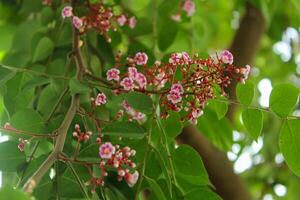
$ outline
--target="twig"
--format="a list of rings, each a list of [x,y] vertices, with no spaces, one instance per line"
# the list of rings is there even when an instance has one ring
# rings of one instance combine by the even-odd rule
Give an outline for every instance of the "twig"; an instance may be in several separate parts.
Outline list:
[[[79,108],[80,100],[80,95],[78,94],[73,94],[71,104],[67,113],[62,123],[58,129],[57,131],[58,135],[56,141],[54,149],[52,152],[39,168],[32,176],[27,182],[24,186],[24,191],[29,193],[33,192],[34,189],[41,179],[47,172],[54,163],[58,158],[59,154],[62,152],[65,142],[67,133],[69,128],[78,108]],[[76,76],[78,80],[82,80],[82,73],[84,70],[84,66],[79,47],[80,36],[78,31],[73,25],[73,47],[72,51],[74,52],[73,56],[74,56],[76,63]],[[72,4],[74,8],[74,1],[72,1]]]

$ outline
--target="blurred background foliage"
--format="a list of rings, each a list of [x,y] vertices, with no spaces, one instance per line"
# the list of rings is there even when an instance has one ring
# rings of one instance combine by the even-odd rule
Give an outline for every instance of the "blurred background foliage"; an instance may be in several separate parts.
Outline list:
[[[212,54],[219,50],[229,48],[240,21],[245,12],[246,0],[195,0],[196,6],[196,12],[192,18],[184,16],[181,23],[171,21],[170,16],[176,12],[179,6],[179,0],[107,0],[109,4],[116,5],[116,12],[122,8],[136,17],[138,21],[136,28],[132,30],[125,27],[118,31],[111,33],[113,39],[111,44],[107,43],[103,37],[90,33],[84,39],[89,46],[84,46],[84,55],[92,71],[101,74],[101,69],[107,69],[113,66],[114,54],[119,50],[133,56],[137,51],[145,51],[150,57],[150,63],[158,59],[165,59],[169,53],[180,51],[199,54],[205,56]],[[278,137],[281,121],[272,113],[264,112],[264,124],[262,134],[255,142],[248,134],[241,120],[242,105],[235,111],[233,124],[225,118],[218,120],[214,113],[208,109],[205,116],[201,118],[198,125],[200,129],[205,129],[209,139],[221,149],[227,152],[228,158],[233,162],[235,172],[242,176],[254,198],[267,200],[276,199],[285,199],[290,200],[299,199],[300,180],[287,167],[279,150],[278,143]],[[46,72],[53,75],[62,75],[66,74],[64,66],[68,61],[67,55],[71,42],[71,27],[63,22],[60,15],[61,6],[57,6],[59,2],[54,0],[53,7],[44,6],[39,0],[0,0],[0,62],[9,66]],[[252,105],[268,108],[270,92],[275,85],[285,82],[293,83],[298,89],[300,85],[300,14],[300,1],[296,0],[251,0],[250,3],[257,7],[263,14],[267,23],[267,30],[262,39],[259,52],[254,59],[251,80],[255,87],[255,97]],[[25,82],[28,74],[23,77],[17,76],[5,85],[1,84],[1,93],[6,95],[1,97],[0,108],[2,114],[1,125],[16,112],[27,107],[34,91],[32,85],[26,90],[19,91],[21,84],[16,85],[16,81]],[[58,83],[58,87],[40,97],[51,103],[49,95],[57,94],[51,98],[56,98],[60,90]],[[10,173],[2,173],[2,185],[15,184],[15,178],[3,179]],[[43,112],[47,113],[50,106],[45,103],[37,105]],[[50,40],[49,44],[39,47],[41,39],[46,37]],[[300,110],[297,106],[294,112],[295,116],[300,116]],[[0,68],[0,76],[8,72]],[[40,80],[37,84],[46,83]],[[39,126],[34,129],[39,131]],[[0,140],[5,141],[4,136]],[[45,145],[45,149],[49,148]]]

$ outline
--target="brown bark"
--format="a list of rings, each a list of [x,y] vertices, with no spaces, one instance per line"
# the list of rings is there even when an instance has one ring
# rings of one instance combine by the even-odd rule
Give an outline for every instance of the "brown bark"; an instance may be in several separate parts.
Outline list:
[[[228,159],[225,153],[219,150],[210,143],[199,131],[196,127],[191,125],[185,128],[181,134],[177,137],[177,142],[187,144],[193,147],[201,156],[203,160],[211,181],[216,188],[216,192],[225,200],[251,200],[252,198],[244,181],[239,176],[234,173],[232,164]],[[238,66],[242,66],[246,64],[250,64],[258,50],[261,37],[263,36],[265,29],[265,21],[261,12],[256,8],[248,3],[246,6],[246,12],[234,37],[230,50],[233,54],[235,59],[235,64]],[[228,113],[228,118],[232,119],[235,107],[232,104]],[[235,97],[235,84],[230,89],[231,97]]]

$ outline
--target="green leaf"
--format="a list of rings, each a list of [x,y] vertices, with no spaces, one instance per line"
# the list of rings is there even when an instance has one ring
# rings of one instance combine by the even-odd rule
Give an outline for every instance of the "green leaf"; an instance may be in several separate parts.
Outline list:
[[[12,117],[10,121],[11,125],[16,128],[23,131],[27,131],[35,133],[43,133],[44,127],[44,123],[40,115],[35,110],[31,109],[27,108],[29,109],[23,109],[16,112]]]
[[[17,171],[19,166],[23,163],[25,162],[25,154],[18,149],[18,143],[11,141],[7,141],[0,144],[0,170],[2,171],[9,172],[13,172]]]
[[[207,107],[204,111],[204,115],[202,116],[198,119],[197,128],[215,145],[219,148],[223,150],[229,150],[231,147],[233,142],[232,141],[232,128],[230,123],[228,119],[227,118],[223,118],[219,120],[218,119],[216,113]]]
[[[244,84],[238,84],[236,88],[236,94],[237,98],[242,104],[249,105],[251,104],[254,96],[254,84],[252,82],[248,81]]]
[[[291,120],[287,120],[283,125],[280,132],[279,141],[279,146],[282,153],[288,166],[296,175],[300,177],[300,156],[299,158],[300,152],[300,119],[295,119]]]
[[[79,157],[81,161],[82,160],[92,162],[99,162],[100,158],[99,157],[99,144],[93,144],[89,145],[81,150],[79,154],[78,155],[78,159]]]
[[[171,112],[170,111],[169,116],[166,120],[161,120],[164,122],[164,126],[168,137],[171,137],[169,138],[173,139],[182,132],[183,126],[181,122],[181,118],[179,114],[180,113],[175,112]]]
[[[0,67],[0,86],[4,84],[13,77],[15,77],[13,76],[17,73],[16,72],[15,70],[9,70],[1,67],[1,66],[0,64],[1,69]]]
[[[136,110],[146,114],[151,114],[153,109],[152,102],[151,98],[147,95],[142,93],[136,92],[131,92],[124,95],[124,99],[127,100],[130,105],[131,106]]]
[[[271,110],[275,112],[279,117],[287,117],[292,111],[298,99],[299,91],[294,85],[290,84],[282,84],[275,86],[272,91],[270,97],[270,106]]]
[[[158,33],[158,46],[161,51],[165,51],[169,47],[171,46],[175,39],[178,31],[178,23],[177,23],[172,20],[168,18],[166,21],[164,21]]]
[[[189,184],[198,185],[208,185],[209,183],[209,178],[203,163],[202,160],[197,152],[191,147],[187,145],[181,145],[175,150],[174,155],[174,166],[176,173],[177,171],[176,175],[180,177],[184,182],[188,182]]]
[[[33,61],[34,62],[40,61],[46,59],[52,52],[54,48],[54,43],[47,37],[43,37],[39,42],[37,45],[36,49],[34,50]]]
[[[157,183],[157,182],[150,178],[146,176],[145,177],[145,178],[150,186],[152,190],[156,197],[156,199],[165,200],[166,200],[166,198],[164,194],[164,193],[160,187]]]
[[[0,200],[9,200],[7,199],[12,200],[31,200],[31,199],[28,195],[17,189],[9,188],[10,187],[5,187],[0,189]]]
[[[50,79],[46,77],[42,76],[37,76],[39,77],[35,77],[27,82],[23,85],[22,89],[25,90],[31,89],[36,87],[39,86],[49,83],[50,83]]]
[[[194,190],[186,194],[184,199],[187,200],[198,200],[202,199],[209,200],[222,200],[217,194],[213,192],[208,189],[198,189]]]
[[[72,78],[69,83],[69,87],[70,87],[71,94],[85,94],[90,92],[90,91],[89,87],[83,84],[76,79],[74,78]]]
[[[104,134],[112,136],[118,136],[135,139],[140,139],[144,137],[145,135],[145,131],[143,127],[142,127],[138,124],[134,122],[114,122],[116,123],[112,123],[104,127],[103,132],[102,130],[103,134]]]
[[[219,120],[223,118],[226,114],[228,110],[228,102],[224,102],[227,100],[225,98],[223,103],[223,98],[222,101],[218,100],[210,100],[209,103],[212,107],[216,113]]]
[[[259,136],[261,133],[263,126],[263,115],[261,111],[256,109],[247,109],[242,112],[242,117],[243,123],[249,133],[253,139],[257,140]]]

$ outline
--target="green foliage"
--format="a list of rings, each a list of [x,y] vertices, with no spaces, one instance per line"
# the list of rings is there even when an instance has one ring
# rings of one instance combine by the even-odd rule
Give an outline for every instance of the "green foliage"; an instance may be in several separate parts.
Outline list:
[[[33,55],[33,62],[35,62],[43,60],[47,58],[52,52],[54,48],[54,45],[52,41],[47,37],[42,37],[38,43]]]
[[[70,90],[72,94],[85,94],[89,92],[90,91],[89,87],[84,84],[83,84],[76,79],[74,78],[72,78],[69,83]]]
[[[131,92],[123,95],[125,100],[127,100],[127,101],[131,107],[132,107],[136,110],[146,114],[148,114],[152,113],[153,109],[152,102],[151,98],[147,95],[142,93],[135,92]]]
[[[228,110],[228,101],[227,103],[226,99],[213,99],[215,100],[210,100],[209,103],[216,113],[218,118],[218,120],[222,119],[226,114]]]
[[[245,126],[247,130],[253,139],[257,140],[261,133],[263,126],[263,115],[261,111],[256,109],[247,109],[242,112],[242,119]]]
[[[6,199],[15,200],[29,200],[31,199],[28,195],[17,189],[13,189],[8,187],[5,187],[0,189],[0,200],[8,200]]]
[[[145,132],[144,128],[139,125],[138,123],[132,122],[127,122],[121,121],[123,122],[116,122],[112,124],[105,126],[102,132],[105,134],[120,137],[130,138],[135,139],[140,139],[144,137],[146,132]]]
[[[204,186],[209,184],[209,179],[202,161],[198,154],[193,148],[186,145],[181,145],[175,150],[174,155],[174,165],[176,172],[176,174],[180,179],[179,185],[183,184],[181,185],[187,184],[195,187],[196,186]]]
[[[238,84],[236,88],[236,94],[238,101],[246,105],[250,105],[252,103],[254,95],[254,84],[252,82],[248,81],[244,84]]]
[[[21,153],[17,147],[18,143],[12,141],[8,141],[6,142],[1,143],[0,148],[0,170],[6,172],[13,172],[18,170],[21,164],[25,162],[25,156],[22,152]]]
[[[282,152],[287,163],[289,167],[296,175],[300,176],[300,161],[299,157],[300,147],[300,134],[299,136],[300,128],[300,121],[299,119],[295,119],[293,120],[286,120],[283,125],[280,132],[279,144],[281,152]]]
[[[293,110],[298,99],[299,91],[296,87],[291,84],[282,84],[275,86],[274,89],[273,88],[270,98],[270,107],[278,116],[283,117],[287,117],[292,111]]]
[[[55,177],[44,176],[32,194],[37,199],[134,199],[136,194],[146,188],[151,192],[149,199],[178,199],[196,200],[200,199],[215,200],[222,199],[214,192],[203,163],[197,151],[186,145],[175,146],[176,138],[187,124],[181,121],[185,116],[172,111],[167,119],[160,119],[161,110],[156,105],[160,95],[156,94],[147,95],[147,92],[130,92],[117,96],[109,89],[98,83],[90,81],[84,76],[82,82],[76,79],[76,64],[73,59],[72,44],[72,29],[69,19],[61,19],[62,1],[53,0],[53,6],[46,6],[35,0],[12,1],[4,0],[0,4],[0,93],[1,128],[6,121],[19,130],[36,134],[56,133],[64,119],[70,105],[72,95],[81,94],[81,104],[68,131],[63,153],[73,159],[77,146],[76,140],[72,135],[76,123],[80,125],[83,132],[92,130],[91,140],[80,143],[76,158],[78,162],[93,162],[98,163],[91,167],[91,173],[97,177],[101,175],[99,167],[99,144],[94,142],[100,133],[104,134],[104,142],[109,141],[122,147],[128,145],[138,153],[133,159],[137,164],[141,182],[134,188],[129,188],[124,180],[120,182],[116,181],[117,172],[108,168],[110,176],[105,177],[105,187],[98,187],[92,196],[89,191],[92,187],[84,185],[91,177],[89,170],[77,163],[71,166],[65,162],[57,162],[51,167]],[[245,151],[251,147],[253,140],[257,140],[264,127],[263,149],[251,156],[263,159],[242,174],[251,193],[263,196],[265,192],[272,194],[274,199],[298,199],[299,180],[285,169],[284,163],[274,163],[279,154],[277,144],[280,125],[279,146],[288,166],[296,175],[300,177],[299,142],[300,122],[297,116],[292,116],[294,110],[298,110],[297,102],[299,93],[296,66],[293,60],[299,53],[297,43],[293,44],[292,60],[283,63],[279,57],[270,51],[281,38],[286,26],[299,28],[299,4],[296,0],[288,1],[262,1],[252,0],[252,4],[261,11],[266,18],[268,30],[263,38],[260,52],[254,58],[251,79],[244,84],[238,84],[236,89],[237,103],[230,95],[229,100],[222,98],[211,100],[198,121],[197,128],[216,148],[225,152],[234,150],[232,145],[239,146],[240,150],[234,153],[237,158]],[[133,57],[136,52],[146,52],[149,58],[148,63],[152,64],[155,60],[165,60],[170,53],[185,51],[189,53],[199,52],[204,57],[230,45],[238,23],[247,11],[245,1],[196,1],[196,12],[192,18],[188,18],[183,10],[181,22],[172,21],[171,16],[178,13],[182,0],[142,0],[138,1],[126,0],[108,0],[109,5],[115,5],[114,11],[118,13],[122,10],[137,18],[137,25],[134,29],[124,26],[117,31],[108,32],[112,39],[111,43],[93,30],[80,36],[82,42],[81,51],[84,63],[89,71],[99,78],[105,79],[105,72],[115,66],[115,55],[119,49],[127,56]],[[0,199],[22,200],[29,199],[22,192],[10,188],[22,188],[27,180],[43,163],[53,149],[54,143],[52,138],[34,138],[22,133],[1,131],[2,135],[9,136],[7,141],[0,144],[0,168],[3,185],[9,185],[0,190]],[[267,77],[274,86],[270,99],[270,108],[259,108],[259,97],[254,90],[259,81]],[[121,104],[124,99],[136,110],[147,115],[147,120],[144,124],[135,122],[126,113],[118,119],[117,114],[122,108]],[[94,108],[90,103],[90,97],[95,97],[100,90],[107,95],[107,104]],[[278,183],[288,186],[288,194],[284,197],[277,197],[273,187]],[[19,152],[17,141],[19,137],[30,140],[25,144],[25,152]],[[87,9],[76,8],[74,12],[80,17]],[[236,106],[230,114],[230,119],[226,116],[229,106]],[[245,128],[252,139],[245,138],[243,132]],[[100,130],[96,128],[95,116],[99,119]],[[279,84],[291,80],[296,84]],[[233,140],[233,130],[238,137]],[[127,66],[120,66],[121,71]],[[87,112],[81,114],[82,108]],[[275,113],[279,118],[269,113]]]

